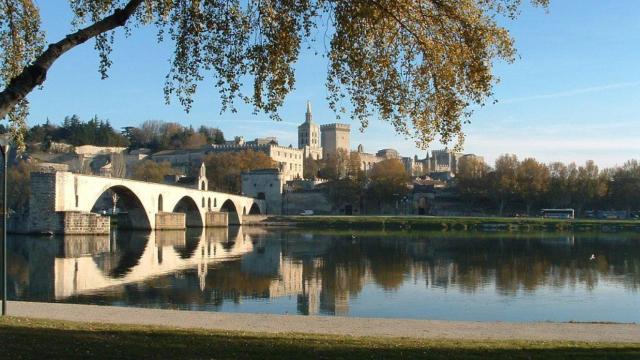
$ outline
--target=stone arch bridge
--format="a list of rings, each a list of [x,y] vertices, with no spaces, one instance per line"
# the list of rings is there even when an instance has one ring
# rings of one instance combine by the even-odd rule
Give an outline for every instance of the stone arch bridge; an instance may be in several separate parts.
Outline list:
[[[187,227],[206,227],[236,225],[241,225],[246,216],[264,214],[265,205],[263,200],[225,193],[125,179],[76,174],[68,172],[40,173],[31,173],[31,192],[28,225],[28,231],[32,233],[85,233],[109,233],[109,217],[101,215],[108,210],[105,199],[112,196],[122,211],[118,218],[119,227],[140,230],[167,229],[183,229]]]

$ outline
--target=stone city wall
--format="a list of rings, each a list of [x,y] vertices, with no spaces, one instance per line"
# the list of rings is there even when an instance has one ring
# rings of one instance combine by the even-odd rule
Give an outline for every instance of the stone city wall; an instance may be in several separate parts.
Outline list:
[[[299,214],[305,210],[313,210],[315,214],[328,214],[332,213],[332,208],[323,191],[302,191],[298,192],[287,192],[284,197],[283,205],[284,215],[295,215]]]

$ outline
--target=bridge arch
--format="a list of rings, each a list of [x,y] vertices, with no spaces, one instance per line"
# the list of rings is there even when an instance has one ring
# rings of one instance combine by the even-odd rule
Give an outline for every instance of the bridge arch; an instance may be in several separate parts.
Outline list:
[[[173,212],[178,212],[185,213],[186,219],[186,227],[201,227],[204,225],[201,213],[196,202],[192,197],[188,196],[183,196],[176,204],[174,207]]]
[[[231,199],[227,199],[221,206],[220,211],[228,213],[228,224],[231,225],[239,225],[241,224],[240,217],[239,212],[238,214],[237,208],[233,201]]]
[[[254,202],[251,206],[249,211],[249,215],[260,215],[261,213],[260,207],[259,207],[257,203]]]
[[[112,212],[118,217],[118,227],[124,229],[147,230],[152,229],[150,220],[147,214],[147,210],[138,196],[129,188],[123,185],[115,185],[104,188],[92,202],[91,212],[98,213]]]

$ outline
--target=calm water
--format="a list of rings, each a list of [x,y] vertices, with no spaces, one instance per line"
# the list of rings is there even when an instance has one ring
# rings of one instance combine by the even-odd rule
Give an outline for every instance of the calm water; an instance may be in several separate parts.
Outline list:
[[[597,321],[640,322],[640,234],[585,233],[381,232],[332,232],[324,230],[278,230],[259,228],[233,228],[202,231],[145,233],[115,232],[109,237],[70,236],[55,238],[12,236],[9,243],[9,295],[13,299],[215,311],[461,320],[541,321]]]

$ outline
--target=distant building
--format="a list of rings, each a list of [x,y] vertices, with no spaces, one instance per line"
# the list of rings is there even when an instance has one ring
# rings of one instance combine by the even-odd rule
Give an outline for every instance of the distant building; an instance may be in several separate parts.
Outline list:
[[[335,156],[340,148],[348,154],[350,151],[350,125],[346,124],[333,123],[333,124],[320,125],[321,135],[321,142],[323,154],[323,158],[330,158]]]
[[[191,176],[169,175],[165,176],[164,181],[166,184],[179,186],[207,191],[208,191],[208,180],[206,176],[206,167],[204,163],[201,163],[199,170],[197,175]]]
[[[270,157],[277,165],[282,172],[286,180],[290,180],[298,178],[302,178],[303,170],[303,151],[292,147],[278,146],[276,139],[272,137],[255,139],[254,141],[245,142],[242,137],[236,137],[235,141],[222,145],[207,145],[199,149],[192,149],[168,150],[157,152],[150,157],[157,162],[162,162],[167,161],[174,167],[186,172],[195,165],[203,162],[205,156],[210,153],[238,152],[250,150],[263,153]]]
[[[172,167],[180,169],[182,173],[187,173],[191,168],[197,164],[202,163],[206,154],[206,148],[201,148],[199,149],[188,149],[166,150],[160,151],[150,155],[151,159],[159,163],[168,162]]]
[[[362,145],[359,145],[357,149],[353,154],[358,156],[361,166],[360,165],[361,170],[367,172],[371,170],[375,164],[384,160],[393,159],[399,160],[404,166],[407,173],[411,176],[419,176],[425,173],[424,161],[418,159],[416,155],[414,158],[408,157],[401,157],[397,150],[393,149],[384,149],[380,150],[375,154],[365,153]]]
[[[450,150],[446,148],[441,150],[433,150],[431,153],[431,157],[428,158],[429,164],[428,172],[450,172],[456,174],[458,170],[458,163],[460,158],[463,154],[462,153],[450,151]]]
[[[279,146],[276,142],[263,143],[253,142],[248,143],[233,145],[210,145],[204,149],[206,153],[237,152],[251,150],[264,153],[276,162],[278,168],[283,174],[285,180],[291,180],[303,177],[303,161],[304,155],[303,150],[290,147]]]
[[[266,207],[265,212],[272,214],[281,214],[283,193],[286,180],[279,169],[257,169],[252,171],[241,173],[241,186],[243,195],[260,199],[265,200]]]
[[[403,164],[407,173],[411,176],[420,176],[426,174],[425,163],[423,160],[418,159],[417,154],[413,158],[409,157],[402,157],[400,160]]]
[[[311,111],[311,106],[310,102],[307,102],[307,108],[305,116],[305,122],[298,127],[298,148],[303,150],[304,155],[304,159],[312,159],[317,160],[322,158],[323,152],[321,144],[320,126],[313,122]]]
[[[248,146],[263,145],[267,145],[271,144],[274,145],[278,145],[277,137],[271,137],[257,138],[251,141],[245,141],[244,136],[235,136],[233,141],[226,141],[224,145],[231,146],[237,145],[238,146],[242,146],[246,145]]]

